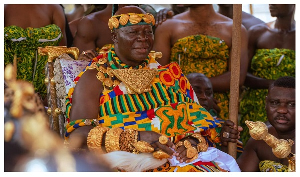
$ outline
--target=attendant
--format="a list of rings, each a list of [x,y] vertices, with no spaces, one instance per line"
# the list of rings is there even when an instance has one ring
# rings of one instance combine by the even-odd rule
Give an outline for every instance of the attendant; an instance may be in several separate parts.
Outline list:
[[[265,22],[258,18],[246,12],[242,11],[242,24],[247,30],[252,26],[256,25],[257,24],[264,24]],[[219,7],[218,12],[219,13],[227,17],[232,19],[233,17],[233,4],[218,4]]]
[[[224,134],[222,133],[226,130],[223,129],[223,124],[226,124],[226,126],[231,126],[235,128],[236,129],[237,127],[219,118],[219,115],[220,109],[217,104],[217,102],[213,96],[213,90],[212,85],[208,77],[201,73],[191,73],[187,75],[187,77],[199,101],[200,105],[204,107],[210,114],[222,124],[222,127],[219,127],[215,128],[216,132],[212,132],[209,130],[206,132],[209,134],[215,134],[214,137],[215,135],[216,139],[219,139],[214,141],[216,145],[217,148],[227,153],[228,153],[228,149],[227,146],[228,142],[227,139],[222,136]],[[241,156],[240,155],[243,151],[243,145],[241,141],[235,139],[231,139],[233,143],[237,143],[237,157]],[[238,130],[234,130],[234,129],[230,131],[232,135],[231,136],[236,138],[240,138],[239,136],[239,132],[242,131],[242,127],[238,126]],[[221,136],[217,136],[216,134],[222,135]]]
[[[26,80],[33,84],[36,92],[44,99],[46,98],[46,87],[44,82],[45,78],[45,65],[47,61],[47,56],[38,56],[37,51],[38,47],[53,46],[61,45],[66,46],[67,42],[65,29],[66,23],[64,12],[60,5],[52,4],[6,4],[4,7],[4,65],[14,62],[13,61],[15,55],[17,58],[17,75],[18,79]]]
[[[295,77],[295,39],[296,27],[294,18],[295,6],[294,4],[270,4],[269,7],[271,16],[276,17],[276,20],[265,24],[261,24],[251,27],[248,32],[249,34],[248,54],[249,62],[249,67],[245,83],[247,89],[243,98],[240,103],[240,111],[241,115],[240,124],[245,130],[241,135],[241,136],[245,145],[249,137],[248,129],[246,129],[245,120],[266,122],[267,118],[265,110],[265,98],[268,92],[267,89],[277,78],[284,76],[291,76]]]
[[[233,21],[230,19],[216,12],[211,4],[199,5],[185,5],[189,7],[187,11],[177,15],[172,18],[167,20],[156,28],[155,39],[153,48],[162,52],[162,58],[157,61],[161,64],[164,65],[174,61],[178,63],[185,75],[194,72],[202,73],[210,78],[214,91],[214,97],[219,101],[218,105],[221,109],[220,118],[224,119],[228,119],[230,80],[230,55],[232,44],[232,29]],[[245,79],[248,66],[247,57],[247,30],[241,25],[241,51],[240,86],[242,86]]]
[[[247,129],[253,129],[252,138],[250,138],[244,149],[244,151],[237,160],[239,166],[243,172],[286,172],[293,169],[293,163],[295,163],[295,97],[295,77],[285,76],[277,79],[269,86],[268,93],[265,99],[266,104],[265,109],[267,116],[267,118],[270,124],[268,127],[262,122],[258,121],[253,122],[247,121],[248,126]],[[236,135],[233,134],[234,130],[229,126],[224,127],[225,131],[230,133],[229,141],[230,140],[236,139]],[[234,124],[229,120],[228,120],[229,124]],[[257,133],[262,132],[262,135]],[[289,170],[289,164],[291,165]]]

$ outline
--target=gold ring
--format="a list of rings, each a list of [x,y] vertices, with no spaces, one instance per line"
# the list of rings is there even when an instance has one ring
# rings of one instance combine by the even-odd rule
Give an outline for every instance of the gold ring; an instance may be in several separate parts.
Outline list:
[[[223,132],[223,137],[225,138],[229,138],[229,133],[227,132]]]
[[[182,141],[178,141],[180,142],[176,143],[175,147],[178,148],[178,147],[183,145],[183,142]]]
[[[168,140],[168,139],[165,135],[161,135],[159,138],[159,142],[164,145],[165,144],[167,144]]]

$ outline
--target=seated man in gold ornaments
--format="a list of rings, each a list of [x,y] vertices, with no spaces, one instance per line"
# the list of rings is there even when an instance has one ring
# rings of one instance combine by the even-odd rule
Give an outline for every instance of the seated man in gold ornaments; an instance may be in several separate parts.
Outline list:
[[[190,84],[175,62],[162,67],[155,59],[156,52],[151,51],[153,44],[153,34],[152,27],[155,23],[154,17],[150,14],[146,14],[143,10],[135,6],[127,6],[118,10],[114,16],[110,18],[108,23],[114,44],[110,49],[103,48],[100,53],[75,80],[77,82],[75,88],[71,89],[67,97],[67,113],[69,117],[69,122],[66,126],[65,138],[70,147],[74,147],[75,141],[79,137],[84,140],[80,148],[86,148],[109,159],[112,168],[122,171],[167,171],[171,172],[180,171],[240,171],[236,161],[229,155],[215,148],[215,143],[220,141],[215,130],[221,124],[216,120],[200,105]]]

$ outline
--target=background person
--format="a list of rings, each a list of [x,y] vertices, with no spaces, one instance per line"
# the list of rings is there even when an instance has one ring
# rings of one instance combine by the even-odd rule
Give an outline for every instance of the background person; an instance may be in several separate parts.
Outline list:
[[[245,124],[245,120],[267,122],[267,116],[264,108],[265,102],[265,98],[268,92],[268,88],[277,78],[285,76],[295,76],[295,37],[296,29],[294,17],[295,5],[293,4],[271,4],[269,5],[271,16],[277,17],[275,21],[264,24],[255,25],[248,30],[249,41],[248,48],[249,67],[245,83],[247,88],[243,97],[240,103],[240,111],[241,115],[240,124],[245,130],[240,134],[245,145],[249,137],[248,129]]]

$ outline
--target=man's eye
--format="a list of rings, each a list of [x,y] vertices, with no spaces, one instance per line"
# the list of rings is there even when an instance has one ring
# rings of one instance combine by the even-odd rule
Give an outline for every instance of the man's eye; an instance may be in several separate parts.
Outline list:
[[[295,107],[295,102],[289,102],[288,105],[290,107]]]
[[[146,31],[146,34],[152,34],[152,31]]]
[[[269,102],[271,103],[269,104],[274,105],[278,105],[280,103],[276,100],[274,100]]]

